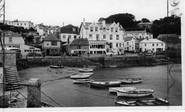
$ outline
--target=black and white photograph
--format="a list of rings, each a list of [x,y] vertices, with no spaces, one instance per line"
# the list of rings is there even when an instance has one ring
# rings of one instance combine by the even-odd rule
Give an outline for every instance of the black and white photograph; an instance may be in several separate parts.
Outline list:
[[[184,14],[184,0],[0,0],[0,111],[10,111],[14,110],[23,111],[92,111],[104,111],[145,110],[185,110],[184,101],[184,78],[183,64],[185,63],[184,56],[184,45],[185,41]]]

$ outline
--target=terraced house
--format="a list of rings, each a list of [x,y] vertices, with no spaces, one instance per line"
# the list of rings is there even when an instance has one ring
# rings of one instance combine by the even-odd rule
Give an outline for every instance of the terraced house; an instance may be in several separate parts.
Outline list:
[[[97,22],[98,23],[92,22],[85,22],[85,18],[81,24],[80,29],[80,38],[87,38],[89,41],[89,53],[92,54],[103,54],[110,50],[115,49],[119,50],[120,49],[125,49],[123,48],[124,40],[124,32],[122,26],[118,23],[106,24],[105,21]]]

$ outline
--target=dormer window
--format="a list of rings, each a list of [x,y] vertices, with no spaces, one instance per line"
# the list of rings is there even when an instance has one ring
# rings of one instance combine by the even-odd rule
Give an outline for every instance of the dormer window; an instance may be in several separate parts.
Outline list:
[[[98,27],[95,27],[95,31],[98,31]]]
[[[113,28],[111,28],[111,32],[113,32]]]
[[[118,32],[118,28],[115,28],[115,32]]]
[[[93,27],[90,27],[90,31],[93,32]]]

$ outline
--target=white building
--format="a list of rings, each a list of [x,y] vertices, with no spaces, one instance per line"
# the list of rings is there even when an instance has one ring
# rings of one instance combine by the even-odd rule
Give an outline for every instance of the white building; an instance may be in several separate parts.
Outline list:
[[[65,43],[70,43],[75,39],[79,38],[79,28],[70,24],[66,26],[60,28],[60,35],[59,33],[60,37],[60,40]]]
[[[124,32],[122,26],[118,23],[106,24],[105,21],[99,22],[98,23],[92,22],[85,22],[85,19],[84,19],[80,27],[80,38],[87,38],[89,40],[90,44],[90,49],[89,47],[90,54],[97,54],[106,52],[106,50],[110,48],[111,49],[123,49],[124,37]],[[109,48],[106,48],[106,44],[110,45],[109,46]]]
[[[41,54],[42,53],[40,49],[32,46],[24,45],[26,44],[21,44],[20,46],[21,54],[23,58],[27,56],[26,55],[29,53],[33,53],[32,52]]]
[[[25,44],[25,42],[23,38],[20,34],[14,33],[10,31],[8,32],[7,33],[6,31],[4,40],[5,42],[5,46],[8,47],[13,47],[20,48],[21,43],[22,44]]]
[[[125,37],[132,36],[133,36],[137,39],[147,39],[145,38],[152,39],[153,38],[153,34],[146,32],[146,30],[142,29],[125,29],[125,33],[124,31],[125,35]]]
[[[33,28],[34,26],[33,22],[29,21],[17,21],[19,20],[9,21],[7,20],[6,19],[5,24],[14,26],[18,27],[22,27],[26,29]],[[3,21],[0,22],[3,23]]]
[[[144,52],[150,50],[154,52],[159,51],[165,51],[165,43],[164,42],[157,39],[144,39],[146,40],[142,40],[139,45],[141,51]]]
[[[125,37],[124,41],[124,45],[125,51],[128,51],[133,52],[131,51],[135,52],[136,50],[136,39],[132,36],[128,37]]]

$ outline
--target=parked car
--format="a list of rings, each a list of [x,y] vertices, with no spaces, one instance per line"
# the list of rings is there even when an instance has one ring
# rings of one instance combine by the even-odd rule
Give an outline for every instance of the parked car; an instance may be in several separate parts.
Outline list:
[[[28,53],[26,56],[26,58],[42,58],[42,54],[38,53],[30,52],[32,53]]]
[[[111,52],[106,52],[106,55],[117,55],[117,53],[110,51]]]

